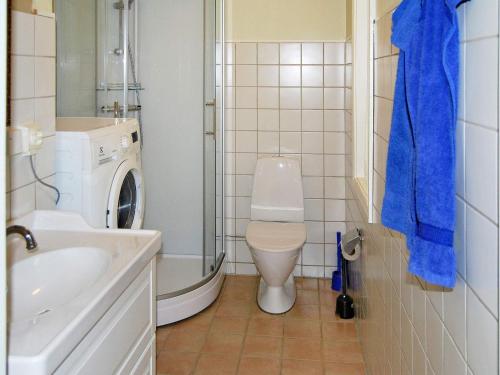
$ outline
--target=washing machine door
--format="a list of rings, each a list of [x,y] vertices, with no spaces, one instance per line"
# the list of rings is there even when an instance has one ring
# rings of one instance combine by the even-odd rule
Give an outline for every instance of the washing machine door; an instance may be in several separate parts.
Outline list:
[[[127,229],[141,229],[143,221],[144,201],[143,179],[142,172],[136,161],[128,159],[121,163],[116,172],[112,183],[109,196],[106,223],[108,228],[114,229],[118,228]]]

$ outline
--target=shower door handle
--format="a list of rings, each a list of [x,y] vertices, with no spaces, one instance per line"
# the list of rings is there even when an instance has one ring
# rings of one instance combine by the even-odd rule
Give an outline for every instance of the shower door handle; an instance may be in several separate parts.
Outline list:
[[[208,135],[213,136],[214,140],[216,139],[216,99],[211,100],[213,101],[207,102],[206,101],[205,106],[208,107],[212,107],[213,115],[213,127],[212,131],[205,131],[205,135]]]

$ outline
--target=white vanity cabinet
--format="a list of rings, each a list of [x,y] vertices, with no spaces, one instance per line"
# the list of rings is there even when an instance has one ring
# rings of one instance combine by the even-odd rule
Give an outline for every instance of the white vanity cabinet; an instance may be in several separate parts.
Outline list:
[[[147,374],[156,375],[155,364],[156,352],[155,348],[156,312],[156,263],[154,257],[136,278],[111,306],[90,331],[57,369],[54,374],[72,374],[105,375],[118,374],[129,375],[134,374],[143,375]]]

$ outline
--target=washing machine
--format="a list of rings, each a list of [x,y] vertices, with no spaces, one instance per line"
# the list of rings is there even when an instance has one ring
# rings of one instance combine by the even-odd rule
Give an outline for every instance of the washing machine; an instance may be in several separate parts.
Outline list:
[[[90,225],[96,228],[110,228],[141,229],[144,216],[144,193],[139,126],[136,119],[72,118],[58,118],[56,126],[56,184],[61,194],[57,209],[80,213]]]

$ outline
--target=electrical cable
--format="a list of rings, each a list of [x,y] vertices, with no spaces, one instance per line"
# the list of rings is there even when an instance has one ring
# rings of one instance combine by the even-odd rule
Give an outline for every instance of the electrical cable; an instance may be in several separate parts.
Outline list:
[[[33,174],[37,181],[43,185],[54,190],[57,193],[56,204],[57,205],[60,199],[60,192],[56,187],[45,182],[38,176],[36,171],[34,167],[33,156],[34,155],[30,155],[30,163]]]

